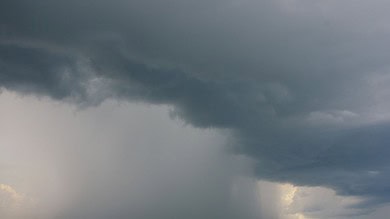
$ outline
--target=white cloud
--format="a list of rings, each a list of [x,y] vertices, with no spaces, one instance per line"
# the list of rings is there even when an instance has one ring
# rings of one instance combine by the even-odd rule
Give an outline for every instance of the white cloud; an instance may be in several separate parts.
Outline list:
[[[331,219],[354,218],[362,213],[360,209],[352,207],[363,202],[364,198],[337,195],[334,191],[328,188],[320,187],[296,186],[286,183],[287,184],[273,182],[259,181],[258,185],[260,201],[262,211],[262,215],[266,218],[295,219],[315,219],[319,218],[324,219]]]
[[[5,184],[0,183],[0,215],[2,219],[21,219],[32,216],[32,213],[36,203],[34,200],[19,192],[14,189],[11,185]]]

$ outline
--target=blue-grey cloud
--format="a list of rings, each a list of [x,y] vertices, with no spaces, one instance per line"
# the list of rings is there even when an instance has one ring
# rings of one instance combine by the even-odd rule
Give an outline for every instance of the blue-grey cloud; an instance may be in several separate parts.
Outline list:
[[[344,195],[359,195],[369,198],[372,204],[390,201],[388,149],[388,101],[389,93],[388,58],[390,54],[386,47],[390,33],[386,8],[390,4],[379,0],[369,4],[363,1],[342,1],[311,2],[303,0],[254,1],[250,0],[234,1],[114,1],[11,1],[4,0],[0,5],[0,85],[11,90],[43,94],[59,99],[73,99],[94,103],[109,97],[176,106],[172,114],[198,127],[212,127],[232,129],[237,135],[238,146],[234,149],[257,160],[256,175],[260,178],[290,182],[302,185],[320,185],[330,187]]]

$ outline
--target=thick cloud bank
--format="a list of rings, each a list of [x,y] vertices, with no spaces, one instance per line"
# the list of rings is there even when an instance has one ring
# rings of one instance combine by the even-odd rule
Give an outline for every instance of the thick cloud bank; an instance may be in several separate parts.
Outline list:
[[[172,114],[197,127],[227,128],[235,131],[239,143],[235,150],[256,160],[256,174],[257,178],[307,185],[319,185],[333,188],[340,194],[362,196],[367,200],[365,207],[390,201],[389,124],[388,100],[390,96],[388,68],[390,28],[388,10],[390,3],[380,0],[313,1],[299,0],[184,1],[124,0],[41,1],[3,0],[0,4],[0,87],[24,93],[44,94],[57,99],[95,104],[108,97],[128,100],[171,105],[175,107]]]

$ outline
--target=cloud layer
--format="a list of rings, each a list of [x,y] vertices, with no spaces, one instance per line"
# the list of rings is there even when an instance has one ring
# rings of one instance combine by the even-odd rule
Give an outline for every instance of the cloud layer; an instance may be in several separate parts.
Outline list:
[[[365,207],[390,201],[389,149],[388,120],[389,77],[387,73],[389,52],[385,45],[389,43],[388,2],[380,0],[368,3],[364,1],[310,1],[302,0],[182,1],[121,1],[44,1],[3,0],[0,5],[0,86],[18,92],[46,95],[56,99],[96,105],[106,98],[114,98],[175,106],[170,115],[179,117],[196,127],[210,127],[234,130],[237,142],[234,151],[256,160],[255,171],[258,178],[304,185],[323,186],[335,189],[339,194],[366,197]]]

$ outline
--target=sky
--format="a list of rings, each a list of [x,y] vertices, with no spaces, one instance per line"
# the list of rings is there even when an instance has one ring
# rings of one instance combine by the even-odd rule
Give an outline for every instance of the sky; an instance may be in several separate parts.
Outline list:
[[[0,217],[7,219],[107,219],[222,218],[263,219],[360,218],[383,219],[390,212],[390,137],[389,88],[390,28],[387,1],[335,0],[320,1],[298,0],[86,0],[1,0],[0,8]]]

